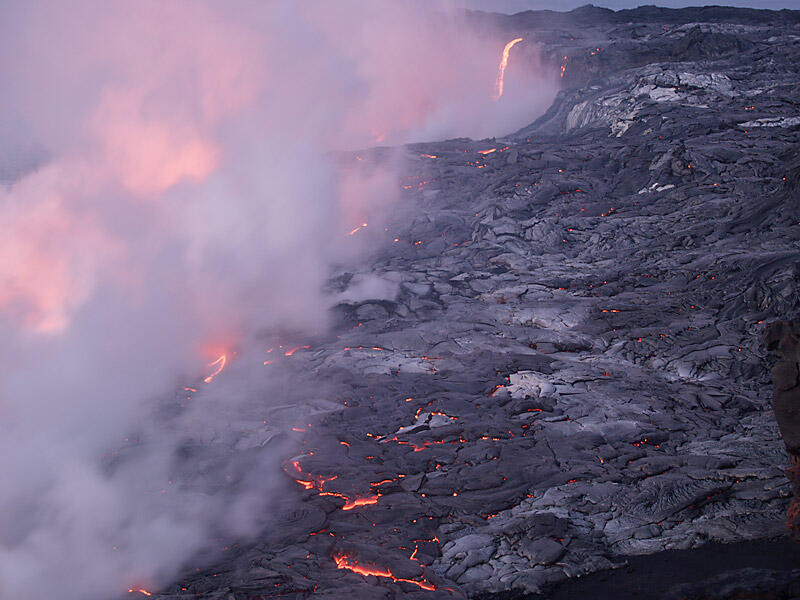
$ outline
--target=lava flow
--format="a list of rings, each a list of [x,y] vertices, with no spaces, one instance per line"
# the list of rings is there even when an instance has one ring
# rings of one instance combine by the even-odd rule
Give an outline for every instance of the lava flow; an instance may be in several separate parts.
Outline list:
[[[363,497],[359,497],[351,498],[341,493],[320,491],[320,496],[331,496],[343,499],[345,503],[341,510],[348,511],[363,506],[376,504],[379,500],[380,494]],[[299,483],[304,486],[305,489],[312,489],[312,487],[306,487],[306,482],[295,480]]]
[[[323,489],[326,482],[335,480],[339,477],[336,475],[329,477],[317,476],[305,473],[300,466],[298,461],[294,460],[289,463],[292,468],[303,479],[293,478],[304,490],[317,490],[321,496],[333,496],[343,499],[345,503],[341,510],[347,511],[364,506],[376,504],[379,500],[381,494],[374,494],[366,496],[357,496],[352,498],[344,494],[338,492],[324,491]]]
[[[356,233],[364,228],[365,228],[369,225],[365,222],[364,222],[360,225],[356,227],[346,234],[348,236],[352,236]]]
[[[346,498],[346,503],[341,509],[345,511],[360,507],[361,506],[376,504],[379,498],[379,495],[370,495],[372,496],[350,499]]]
[[[298,461],[290,461],[290,465],[300,474],[308,478],[306,479],[295,479],[295,481],[305,489],[316,489],[322,492],[325,482],[334,480],[338,478],[336,475],[326,478],[325,477],[308,475],[303,472]]]
[[[416,585],[422,589],[429,591],[436,591],[436,586],[425,580],[418,581],[400,578],[395,577],[389,568],[381,568],[374,565],[361,565],[356,558],[345,554],[335,554],[333,557],[338,569],[346,569],[358,574],[365,576],[372,576],[389,578],[396,582],[404,582]]]
[[[503,50],[502,56],[495,85],[495,89],[492,98],[495,101],[502,97],[504,89],[504,77],[508,62],[510,50],[515,45],[523,40],[523,38],[515,38],[506,44]]]
[[[227,355],[221,354],[216,360],[208,365],[216,368],[211,374],[204,378],[204,383],[209,383],[225,368],[227,360]]]

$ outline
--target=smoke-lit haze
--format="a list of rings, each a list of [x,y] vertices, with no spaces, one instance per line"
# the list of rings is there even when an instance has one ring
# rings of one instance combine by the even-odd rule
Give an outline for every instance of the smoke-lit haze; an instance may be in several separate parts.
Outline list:
[[[0,9],[0,161],[6,174],[15,161],[38,166],[0,187],[0,504],[0,598],[22,600],[58,596],[66,600],[107,598],[136,585],[159,585],[216,535],[242,536],[263,525],[282,447],[276,443],[238,465],[219,457],[202,474],[194,471],[190,448],[220,447],[263,426],[286,386],[279,369],[266,369],[264,336],[321,334],[331,301],[320,292],[332,261],[349,260],[381,239],[367,226],[362,237],[345,234],[386,211],[398,187],[394,173],[402,158],[370,172],[338,172],[329,152],[424,139],[505,134],[542,114],[555,93],[557,73],[542,75],[534,39],[515,46],[507,71],[504,97],[491,101],[500,54],[507,39],[491,32],[473,32],[447,14],[396,2],[261,3],[99,2],[5,2]],[[201,381],[221,364],[210,364],[224,354],[226,369],[208,384]]]

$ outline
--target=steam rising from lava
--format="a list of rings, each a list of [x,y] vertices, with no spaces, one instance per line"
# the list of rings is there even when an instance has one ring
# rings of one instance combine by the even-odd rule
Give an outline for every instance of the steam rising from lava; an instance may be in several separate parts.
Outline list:
[[[0,598],[39,599],[57,592],[64,600],[106,598],[125,590],[162,584],[214,535],[241,536],[261,526],[275,465],[265,455],[238,471],[229,492],[210,493],[236,464],[222,464],[216,474],[182,473],[185,443],[235,439],[234,421],[262,422],[251,400],[275,392],[281,373],[266,368],[255,334],[277,329],[307,332],[323,330],[330,301],[320,292],[331,261],[350,256],[359,236],[345,235],[373,217],[398,188],[391,168],[346,176],[339,173],[329,151],[438,137],[505,134],[540,114],[555,94],[555,83],[541,75],[533,48],[508,68],[504,101],[491,102],[499,38],[470,31],[445,12],[429,13],[413,4],[387,2],[227,3],[86,0],[79,2],[5,2],[0,9],[0,76],[2,80],[0,138],[32,150],[39,163],[0,188],[0,366]],[[177,415],[160,415],[165,400],[188,381],[198,382]],[[11,143],[0,141],[0,161],[13,160]]]

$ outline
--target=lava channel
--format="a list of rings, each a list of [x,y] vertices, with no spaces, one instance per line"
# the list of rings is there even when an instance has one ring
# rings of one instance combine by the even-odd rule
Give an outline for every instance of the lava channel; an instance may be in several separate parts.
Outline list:
[[[346,569],[358,574],[365,576],[372,576],[388,578],[396,582],[403,582],[413,584],[424,590],[433,591],[437,589],[435,585],[425,580],[419,581],[395,577],[388,568],[383,568],[373,565],[360,564],[356,558],[347,554],[334,554],[333,558],[336,563],[338,569]]]

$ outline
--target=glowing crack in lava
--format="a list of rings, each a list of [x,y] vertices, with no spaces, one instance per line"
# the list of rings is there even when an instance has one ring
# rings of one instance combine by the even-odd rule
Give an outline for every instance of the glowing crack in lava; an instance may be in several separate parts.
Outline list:
[[[362,223],[346,234],[348,236],[352,236],[356,233],[362,229],[367,227],[369,225],[365,222]]]
[[[346,554],[334,554],[333,558],[336,563],[338,569],[346,569],[358,574],[365,576],[372,576],[389,578],[396,582],[404,582],[416,585],[424,590],[431,591],[436,590],[436,586],[426,580],[418,581],[400,578],[395,577],[389,568],[382,568],[375,565],[365,565],[359,564],[358,560],[354,557]]]
[[[130,593],[137,593],[141,594],[145,596],[152,596],[153,594],[147,590],[143,588],[131,588],[127,590]]]
[[[347,511],[364,506],[372,505],[378,503],[381,494],[351,498],[343,494],[336,492],[330,492],[320,491],[320,496],[331,496],[340,498],[345,500],[345,504],[342,508],[343,511]],[[312,483],[311,487],[307,487],[308,482],[297,480],[296,481],[306,489],[311,489],[315,487]],[[336,479],[335,475],[332,479]]]
[[[505,45],[500,63],[496,82],[494,92],[492,97],[493,101],[498,101],[500,97],[502,97],[504,89],[504,77],[508,62],[510,50],[515,45],[524,39],[520,37],[512,40]]]
[[[293,470],[303,478],[299,479],[295,477],[292,478],[305,490],[317,490],[323,496],[331,496],[343,499],[345,503],[341,510],[347,511],[364,506],[372,505],[378,503],[381,494],[375,494],[367,496],[362,496],[350,497],[338,492],[322,491],[326,482],[338,479],[337,475],[326,477],[308,474],[303,471],[298,461],[294,460],[289,463]]]
[[[372,496],[357,498],[350,499],[346,497],[346,504],[342,508],[342,510],[346,511],[363,506],[371,505],[377,503],[379,499],[379,495],[372,495]]]
[[[209,364],[210,367],[216,367],[216,369],[209,375],[204,378],[204,383],[209,383],[225,368],[227,360],[227,356],[225,354],[221,354],[216,360]]]
[[[338,476],[327,477],[308,475],[303,472],[298,461],[294,460],[290,464],[294,470],[295,470],[307,479],[296,479],[294,480],[305,489],[316,489],[322,492],[325,482],[336,480]]]

